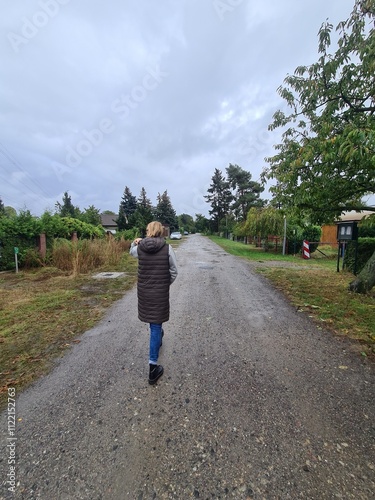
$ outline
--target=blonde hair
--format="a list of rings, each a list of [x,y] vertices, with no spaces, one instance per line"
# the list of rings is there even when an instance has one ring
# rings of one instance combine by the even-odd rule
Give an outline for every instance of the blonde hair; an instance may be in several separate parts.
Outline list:
[[[148,224],[146,230],[146,235],[149,237],[159,237],[163,236],[164,230],[164,229],[161,223],[157,221],[153,221]]]

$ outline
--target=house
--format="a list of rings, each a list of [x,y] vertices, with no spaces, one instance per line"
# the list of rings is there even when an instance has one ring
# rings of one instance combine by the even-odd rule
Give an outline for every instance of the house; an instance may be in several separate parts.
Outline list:
[[[118,215],[114,214],[102,214],[100,215],[101,219],[101,223],[106,232],[109,233],[115,234],[117,231],[117,223],[116,221],[118,217]]]
[[[369,216],[375,212],[369,211],[363,211],[359,212],[355,211],[350,211],[348,212],[344,212],[338,219],[335,224],[322,226],[321,243],[330,245],[334,247],[338,247],[337,236],[337,222],[360,222],[364,218]]]
[[[107,233],[115,234],[118,230],[117,221],[116,223],[118,216],[117,214],[102,214],[100,215],[101,219],[101,224]],[[163,224],[163,228],[164,232],[163,235],[165,238],[169,238],[170,234],[170,228],[168,224]]]

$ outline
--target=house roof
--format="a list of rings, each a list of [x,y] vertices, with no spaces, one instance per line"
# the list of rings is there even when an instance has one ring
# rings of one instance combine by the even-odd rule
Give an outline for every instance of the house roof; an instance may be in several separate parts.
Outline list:
[[[101,223],[103,227],[110,227],[117,228],[117,224],[116,220],[118,217],[118,215],[105,214],[101,214],[100,216],[101,218]]]
[[[349,222],[360,221],[364,218],[368,217],[373,214],[375,213],[375,212],[371,211],[363,211],[359,212],[355,211],[348,211],[350,212],[345,212],[340,216],[338,221],[336,222]]]

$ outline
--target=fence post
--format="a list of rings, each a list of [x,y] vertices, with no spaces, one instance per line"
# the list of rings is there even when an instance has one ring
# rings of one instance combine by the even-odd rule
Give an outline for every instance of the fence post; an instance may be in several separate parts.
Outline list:
[[[42,259],[45,259],[46,257],[46,235],[45,233],[41,233],[39,236],[39,253]]]

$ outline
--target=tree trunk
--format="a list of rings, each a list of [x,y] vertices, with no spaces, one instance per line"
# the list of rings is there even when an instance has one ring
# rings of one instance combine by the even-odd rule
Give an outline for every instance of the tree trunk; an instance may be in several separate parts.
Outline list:
[[[360,273],[356,278],[356,279],[349,284],[349,290],[358,293],[365,293],[371,290],[375,283],[375,251],[367,262],[365,266]]]

